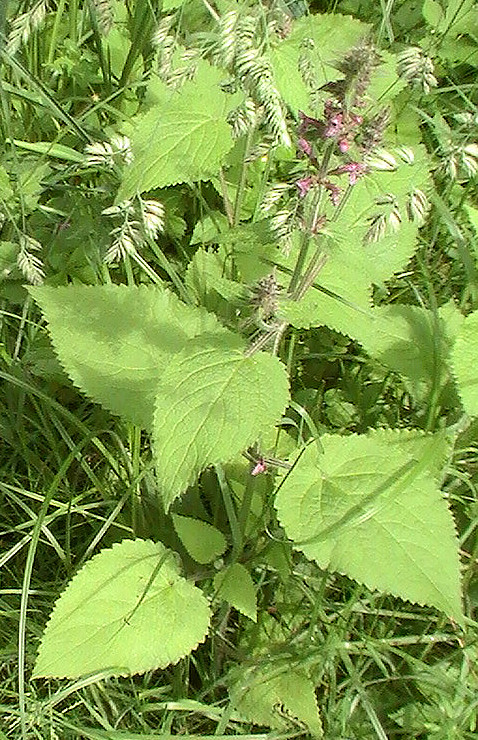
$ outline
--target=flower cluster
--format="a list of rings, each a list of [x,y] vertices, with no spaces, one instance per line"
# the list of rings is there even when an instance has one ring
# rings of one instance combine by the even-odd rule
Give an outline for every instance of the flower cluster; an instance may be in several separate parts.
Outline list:
[[[347,173],[349,177],[349,185],[354,185],[360,176],[366,172],[366,165],[360,162],[352,160],[345,162],[334,168],[328,170],[324,173],[315,153],[315,148],[319,140],[336,140],[340,154],[345,154],[349,150],[351,140],[355,135],[354,129],[358,128],[363,122],[362,117],[354,113],[349,114],[335,106],[332,100],[327,100],[324,106],[324,119],[320,120],[311,117],[299,110],[300,122],[298,133],[298,149],[300,154],[306,156],[316,172],[299,179],[296,184],[302,199],[314,185],[322,185],[327,191],[334,206],[339,204],[343,189],[331,181],[328,176]]]
[[[300,197],[304,198],[308,191],[315,185],[320,185],[327,191],[333,206],[339,206],[343,189],[329,178],[347,174],[349,187],[355,185],[357,181],[367,170],[366,157],[380,145],[389,117],[388,109],[384,109],[368,120],[364,120],[363,109],[365,105],[365,95],[374,67],[380,62],[380,58],[370,43],[364,42],[350,51],[336,66],[344,75],[343,79],[329,83],[323,87],[331,94],[324,102],[322,119],[316,119],[299,110],[300,119],[297,146],[299,155],[308,159],[312,172],[295,181]],[[340,162],[334,167],[329,167],[329,161],[333,154]],[[358,158],[350,158],[349,152],[353,146],[358,154]],[[328,141],[330,146],[324,148]]]

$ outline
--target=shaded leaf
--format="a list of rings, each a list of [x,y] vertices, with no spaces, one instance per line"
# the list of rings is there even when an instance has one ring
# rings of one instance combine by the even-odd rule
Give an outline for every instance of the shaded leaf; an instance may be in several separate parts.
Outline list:
[[[191,557],[199,563],[203,564],[211,562],[225,551],[227,545],[225,537],[219,530],[208,523],[195,518],[173,514],[172,516],[174,527],[181,541]]]
[[[322,728],[315,695],[315,688],[312,682],[303,671],[298,668],[292,668],[286,671],[280,671],[269,668],[246,673],[242,681],[235,686],[234,696],[230,698],[236,709],[247,721],[267,726],[281,730],[285,730],[290,724],[285,716],[286,712],[293,718],[305,723],[310,733],[315,737],[323,737]]]
[[[241,563],[233,563],[215,576],[214,581],[214,588],[216,589],[218,598],[222,598],[229,603],[241,613],[255,622],[257,621],[257,609],[256,590],[249,571]]]

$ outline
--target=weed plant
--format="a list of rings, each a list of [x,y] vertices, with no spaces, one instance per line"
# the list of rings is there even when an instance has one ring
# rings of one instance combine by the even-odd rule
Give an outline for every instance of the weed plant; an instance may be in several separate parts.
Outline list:
[[[470,0],[304,2],[205,0],[12,0],[0,4],[0,378],[0,528],[0,738],[124,739],[178,736],[459,739],[477,736],[477,555],[478,275],[477,130],[478,4]]]

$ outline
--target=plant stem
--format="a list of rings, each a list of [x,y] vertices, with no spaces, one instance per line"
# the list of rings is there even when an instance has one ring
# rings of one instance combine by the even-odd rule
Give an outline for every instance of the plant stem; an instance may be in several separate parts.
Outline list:
[[[246,183],[246,178],[248,165],[247,158],[249,154],[255,129],[252,126],[247,133],[240,175],[236,193],[233,216],[233,225],[236,226],[240,220],[240,216]]]
[[[295,295],[299,285],[305,277],[302,272],[306,259],[311,237],[314,231],[318,218],[323,191],[323,187],[319,184],[313,209],[313,215],[307,229],[303,233],[298,257],[294,269],[288,290],[288,292],[291,296]],[[326,173],[328,168],[334,145],[334,141],[329,141],[325,148],[318,174],[319,183]],[[292,299],[298,300],[296,297]]]
[[[135,425],[130,430],[130,446],[132,466],[132,480],[134,487],[132,491],[132,523],[131,523],[134,535],[138,537],[138,509],[141,496],[139,480],[141,453],[141,428]]]
[[[231,228],[234,224],[234,210],[227,191],[227,183],[224,172],[222,166],[219,171],[219,178],[221,187],[221,191],[225,210],[229,225]]]
[[[241,529],[237,516],[234,504],[232,498],[230,488],[225,475],[223,466],[219,464],[214,465],[223,500],[229,522],[233,544],[231,558],[231,562],[237,562],[243,546],[243,541]]]
[[[47,61],[48,65],[52,63],[54,59],[55,53],[58,43],[58,37],[59,29],[63,14],[66,2],[66,0],[60,0],[56,11],[55,20],[53,25],[48,54]]]

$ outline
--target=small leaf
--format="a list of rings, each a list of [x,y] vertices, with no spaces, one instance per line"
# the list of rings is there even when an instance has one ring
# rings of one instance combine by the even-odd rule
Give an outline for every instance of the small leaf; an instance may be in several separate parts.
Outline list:
[[[255,622],[257,621],[257,608],[256,589],[249,572],[241,563],[234,563],[216,575],[214,579],[214,588],[216,589],[218,598],[222,598],[229,603],[242,614]]]
[[[8,241],[0,241],[0,282],[17,275],[18,270],[17,265],[17,258],[19,250],[19,245]]]
[[[199,563],[204,564],[211,562],[225,551],[227,544],[224,535],[217,529],[208,523],[195,518],[172,514],[174,527],[181,541],[191,557]]]
[[[475,238],[471,240],[471,244],[470,245],[473,250],[475,260],[478,264],[478,239],[476,238],[478,235],[478,209],[470,204],[466,203],[468,204],[464,204],[464,209],[467,214],[474,232]]]
[[[293,717],[306,724],[309,731],[314,737],[323,738],[323,733],[315,695],[315,688],[312,682],[302,670],[294,668],[280,672],[269,668],[246,673],[242,683],[234,686],[234,694],[231,700],[237,710],[247,721],[271,727],[280,730],[286,730],[291,723],[286,720],[284,709]]]
[[[464,320],[452,351],[452,364],[457,383],[458,389],[465,411],[472,416],[478,415],[478,365],[477,361],[478,353],[478,310],[467,316]]]
[[[42,639],[33,677],[76,677],[93,672],[108,670],[117,675],[126,675],[164,667],[177,661],[192,651],[205,639],[210,619],[208,603],[201,591],[180,576],[174,554],[161,544],[143,540],[124,540],[92,558],[74,577],[56,603]]]
[[[324,568],[339,571],[373,588],[389,592],[415,602],[434,606],[459,621],[463,621],[460,596],[460,570],[457,540],[452,517],[435,481],[444,462],[447,448],[443,435],[426,435],[403,431],[381,430],[374,433],[344,437],[327,435],[306,447],[291,472],[287,474],[275,500],[280,521],[297,548]]]
[[[30,292],[42,309],[48,322],[53,344],[62,365],[75,384],[89,396],[113,412],[148,430],[152,425],[154,401],[163,372],[171,357],[178,353],[190,339],[196,337],[223,337],[226,347],[240,343],[233,334],[225,330],[214,317],[203,309],[186,306],[173,294],[161,287],[132,287],[111,285],[107,286],[30,287]]]
[[[423,4],[422,9],[423,16],[426,22],[434,29],[439,26],[444,16],[444,13],[439,3],[435,0],[424,0]]]
[[[234,306],[238,304],[240,297],[243,297],[244,289],[240,284],[224,276],[224,259],[221,254],[209,252],[202,248],[198,248],[187,268],[185,278],[185,286],[197,299],[199,303],[217,315],[222,303],[228,308],[230,313],[234,313]]]
[[[263,430],[277,423],[288,401],[288,381],[284,366],[273,356],[261,352],[246,358],[241,352],[207,347],[203,349],[191,347],[175,358],[163,375],[161,389],[156,401],[153,437],[157,473],[164,504],[166,508],[193,483],[199,473],[210,465],[229,461],[256,440]]]

